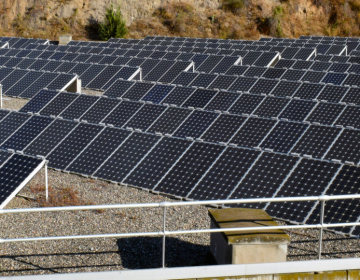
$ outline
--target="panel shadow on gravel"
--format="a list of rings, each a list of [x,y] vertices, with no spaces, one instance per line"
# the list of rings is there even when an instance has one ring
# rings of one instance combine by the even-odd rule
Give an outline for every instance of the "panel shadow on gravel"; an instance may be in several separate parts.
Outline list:
[[[157,268],[162,267],[162,237],[135,237],[133,238],[126,238],[118,239],[117,244],[122,262],[122,266],[127,269],[134,269]],[[209,260],[209,246],[200,245],[180,240],[180,239],[169,237],[166,240],[166,267],[174,267],[191,266],[208,265],[212,263]]]

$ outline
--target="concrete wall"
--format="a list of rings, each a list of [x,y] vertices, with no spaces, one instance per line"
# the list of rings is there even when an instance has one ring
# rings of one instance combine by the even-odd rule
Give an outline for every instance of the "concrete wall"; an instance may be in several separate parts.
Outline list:
[[[222,277],[218,278],[196,278],[196,280],[360,280],[360,270],[349,270],[347,271],[339,271],[325,272],[303,273],[283,274],[269,275],[247,276]]]

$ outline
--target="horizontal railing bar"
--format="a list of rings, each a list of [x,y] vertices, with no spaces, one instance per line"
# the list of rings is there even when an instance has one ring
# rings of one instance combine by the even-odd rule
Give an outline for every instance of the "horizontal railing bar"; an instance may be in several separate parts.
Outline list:
[[[162,236],[190,234],[209,233],[233,232],[254,231],[284,230],[285,229],[314,229],[334,227],[353,226],[360,226],[360,222],[355,222],[353,223],[348,223],[322,224],[306,225],[293,225],[271,226],[252,227],[232,228],[201,229],[195,230],[166,231],[153,232],[133,233],[124,233],[104,234],[86,235],[64,236],[42,237],[25,238],[5,239],[0,239],[0,243],[28,242],[33,241],[65,240],[68,239],[83,239],[106,238],[116,238],[129,237],[152,236]]]
[[[88,210],[111,209],[143,208],[173,207],[178,206],[212,205],[235,204],[244,203],[242,204],[251,203],[278,202],[303,201],[322,201],[337,200],[356,199],[360,199],[360,194],[350,194],[351,195],[320,196],[298,197],[289,197],[267,198],[240,199],[224,200],[215,200],[193,201],[166,202],[154,203],[123,204],[103,205],[70,206],[57,207],[37,208],[9,209],[0,209],[0,214],[26,213],[43,212],[75,211]]]

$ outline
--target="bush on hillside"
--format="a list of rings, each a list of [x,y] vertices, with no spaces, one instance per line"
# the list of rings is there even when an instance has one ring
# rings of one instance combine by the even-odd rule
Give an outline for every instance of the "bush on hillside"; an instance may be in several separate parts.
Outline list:
[[[125,36],[128,32],[128,30],[126,26],[126,23],[121,12],[120,7],[120,5],[116,10],[112,5],[106,9],[105,19],[104,22],[99,24],[99,35],[102,40],[108,40],[111,38],[121,38]]]

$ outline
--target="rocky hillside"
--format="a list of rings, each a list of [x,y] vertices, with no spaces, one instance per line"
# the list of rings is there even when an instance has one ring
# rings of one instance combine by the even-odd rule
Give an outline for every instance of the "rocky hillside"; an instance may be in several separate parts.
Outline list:
[[[20,36],[27,37],[56,39],[59,33],[72,33],[75,39],[96,40],[98,23],[102,21],[107,6],[120,4],[130,32],[127,36],[133,38],[140,38],[149,34],[154,35],[168,35],[198,37],[213,37],[237,39],[238,38],[255,39],[261,36],[294,37],[310,34],[336,36],[360,36],[360,0],[215,0],[192,0],[187,2],[180,0],[27,0],[0,0],[0,35]]]

